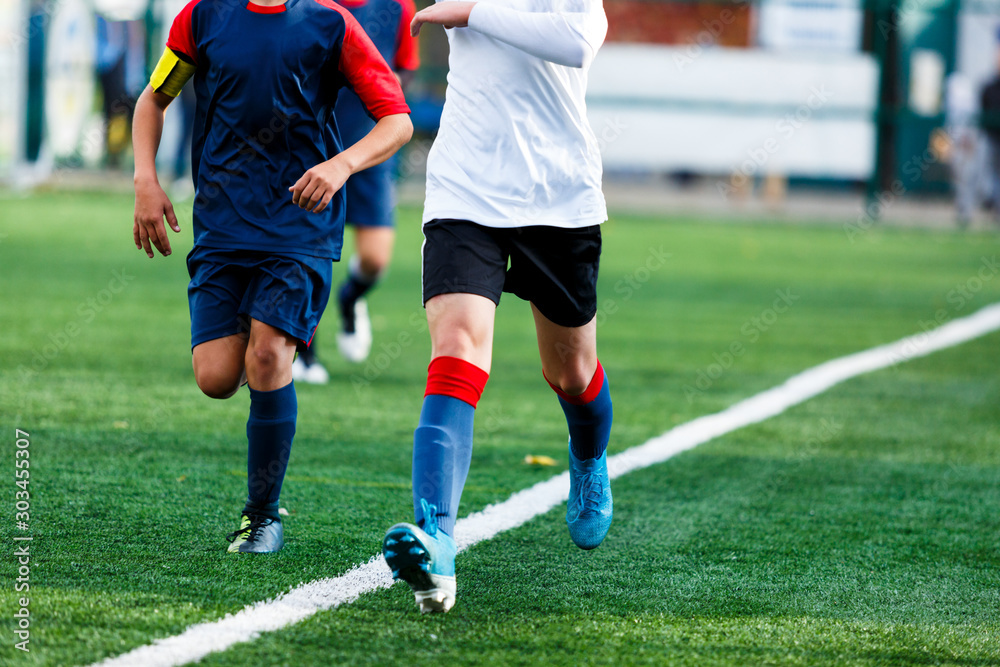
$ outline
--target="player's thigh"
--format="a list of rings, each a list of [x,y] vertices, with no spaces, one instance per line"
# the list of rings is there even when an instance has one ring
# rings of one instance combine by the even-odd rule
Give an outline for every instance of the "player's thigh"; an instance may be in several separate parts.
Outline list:
[[[501,298],[507,265],[508,253],[502,234],[495,230],[465,220],[435,220],[423,225],[424,237],[422,271],[423,296],[431,332],[433,356],[457,356],[488,371],[490,364],[495,308]]]
[[[248,320],[240,315],[240,304],[249,283],[250,273],[229,251],[206,248],[194,248],[188,256],[187,265],[191,279],[188,288],[191,329],[192,363],[196,381],[203,392],[212,397],[223,398],[230,396],[238,389],[244,378],[243,363],[249,329]]]
[[[422,248],[422,278],[423,300],[425,304],[436,295],[459,293],[480,295],[498,305],[502,294],[509,254],[499,231],[464,220],[440,219],[428,222],[423,226],[424,240]]]
[[[447,356],[463,359],[489,373],[491,365],[492,345],[496,305],[493,301],[480,295],[463,293],[448,293],[432,297],[426,304],[428,322],[432,343],[432,358]]]
[[[244,359],[247,347],[248,336],[241,333],[205,341],[195,346],[192,351],[192,365],[196,381],[199,387],[205,394],[214,398],[228,398],[236,392],[245,380]]]
[[[249,320],[241,315],[241,305],[253,275],[252,267],[247,267],[241,255],[232,251],[210,248],[196,247],[188,254],[187,263],[190,279],[188,286],[188,297],[191,322],[191,345],[192,349],[206,342],[230,336],[249,333]]]
[[[361,264],[361,271],[367,275],[371,275],[383,271],[389,264],[391,260],[395,237],[395,228],[390,226],[377,226],[355,225],[355,250]]]
[[[586,390],[597,369],[596,316],[580,327],[567,327],[554,323],[549,319],[532,303],[539,352],[545,377],[569,395],[580,395]]]
[[[240,304],[240,313],[250,322],[256,320],[286,334],[294,339],[309,343],[329,301],[332,280],[332,260],[297,254],[281,255],[258,253],[253,276]]]
[[[584,326],[595,317],[597,309],[597,283],[602,242],[600,228],[596,225],[584,228],[574,229],[539,226],[518,229],[510,238],[511,242],[510,268],[507,273],[504,290],[532,303],[545,318],[557,325],[570,329]]]

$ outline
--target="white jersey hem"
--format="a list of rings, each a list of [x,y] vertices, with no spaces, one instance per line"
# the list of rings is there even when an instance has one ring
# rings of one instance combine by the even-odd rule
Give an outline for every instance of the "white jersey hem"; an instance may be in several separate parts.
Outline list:
[[[467,211],[440,209],[434,210],[424,209],[422,225],[437,219],[452,219],[468,221],[482,226],[494,228],[517,228],[533,226],[546,226],[569,229],[580,228],[602,224],[608,220],[606,212],[592,217],[568,219],[555,219],[541,215],[534,220],[486,217],[473,212]]]

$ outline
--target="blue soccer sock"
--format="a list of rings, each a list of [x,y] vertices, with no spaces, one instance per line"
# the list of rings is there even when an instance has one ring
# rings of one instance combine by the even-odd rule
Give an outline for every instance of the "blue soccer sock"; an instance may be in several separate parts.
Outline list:
[[[417,525],[423,527],[425,518],[421,509],[421,499],[436,507],[438,529],[454,537],[454,528],[461,496],[470,466],[473,443],[473,427],[475,408],[488,378],[488,373],[470,363],[454,357],[437,357],[430,363],[426,391],[418,427],[414,434],[413,465],[412,471],[414,512]]]
[[[360,262],[355,254],[349,262],[349,269],[347,278],[338,291],[338,303],[342,320],[343,330],[347,333],[355,333],[354,309],[357,301],[361,298],[377,284],[380,275],[372,276],[365,276],[361,273]]]
[[[297,402],[294,384],[290,383],[284,387],[273,391],[260,391],[250,388],[250,415],[247,423],[248,451],[248,499],[246,508],[278,520],[278,501],[290,454],[296,426]]]
[[[607,448],[613,419],[613,411],[608,381],[603,368],[598,361],[597,369],[588,387],[583,394],[576,396],[568,395],[550,382],[550,385],[557,394],[568,424],[571,450],[576,458],[581,460],[601,457]]]

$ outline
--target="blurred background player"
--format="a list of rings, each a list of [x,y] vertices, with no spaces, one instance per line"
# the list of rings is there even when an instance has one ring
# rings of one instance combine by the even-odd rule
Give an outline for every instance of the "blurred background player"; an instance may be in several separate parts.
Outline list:
[[[112,168],[120,167],[128,145],[129,128],[135,103],[145,84],[145,35],[143,23],[139,20],[123,18],[111,12],[96,17],[97,39],[97,49],[95,64],[102,91],[105,128],[105,146],[107,165]],[[140,3],[129,3],[133,14],[139,14],[142,10]]]
[[[994,220],[1000,222],[1000,50],[995,55],[995,67],[994,74],[981,90],[980,103],[980,124],[986,136],[989,153],[988,160],[990,180],[989,190]],[[1000,41],[1000,30],[996,36]]]
[[[593,549],[603,541],[613,520],[606,451],[613,417],[609,385],[596,351],[596,287],[601,249],[601,223],[607,219],[598,142],[588,122],[584,98],[590,66],[607,33],[608,23],[600,0],[584,0],[565,10],[526,12],[491,3],[441,2],[415,14],[413,32],[426,22],[450,27],[449,83],[440,129],[428,157],[423,254],[423,293],[432,345],[425,396],[414,439],[412,477],[415,522],[392,525],[383,541],[383,553],[394,577],[409,583],[421,612],[446,612],[456,603],[454,525],[472,454],[474,412],[489,376],[496,306],[505,290],[531,303],[543,375],[556,393],[568,423],[570,486],[566,519],[572,540],[582,549]]]
[[[975,126],[976,104],[974,86],[967,76],[960,72],[954,72],[947,78],[946,95],[946,128],[949,141],[948,160],[952,175],[955,193],[956,220],[959,226],[965,228],[972,222],[978,203],[978,195],[977,188],[980,171],[977,159],[978,133]]]
[[[136,158],[134,243],[152,259],[154,248],[165,256],[172,253],[163,222],[165,216],[174,232],[180,231],[171,203],[157,180],[155,161],[166,108],[193,75],[197,105],[191,167],[197,190],[193,213],[194,247],[188,257],[193,370],[199,389],[212,398],[229,398],[246,382],[250,393],[250,412],[246,430],[248,442],[248,494],[238,529],[230,535],[229,552],[275,552],[284,545],[278,502],[295,432],[297,404],[291,368],[297,341],[311,339],[329,297],[333,261],[339,259],[343,241],[344,201],[342,186],[350,175],[386,159],[409,139],[413,129],[398,81],[353,17],[337,5],[325,0],[263,0],[220,13],[215,3],[192,0],[174,20],[162,57],[136,107],[133,142]],[[345,150],[329,116],[340,85],[351,86],[377,121],[371,132]]]
[[[395,238],[395,222],[394,159],[352,175],[346,186],[347,205],[346,221],[354,230],[354,253],[349,260],[347,276],[336,291],[340,322],[337,343],[341,356],[357,364],[368,357],[372,343],[372,332],[365,296],[379,281],[389,266]],[[340,4],[356,18],[385,60],[393,67],[405,92],[419,66],[418,39],[410,34],[409,26],[415,11],[413,0],[341,0]],[[343,142],[348,145],[366,135],[374,124],[357,95],[344,89],[338,98],[334,113]],[[293,370],[295,380],[325,385],[330,375],[317,357],[315,339],[310,345],[300,343]]]

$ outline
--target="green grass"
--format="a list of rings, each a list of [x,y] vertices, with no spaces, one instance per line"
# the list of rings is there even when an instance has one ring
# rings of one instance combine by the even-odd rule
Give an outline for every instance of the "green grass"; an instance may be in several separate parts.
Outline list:
[[[593,553],[573,548],[558,509],[459,555],[459,604],[445,617],[420,617],[402,584],[202,661],[211,665],[279,664],[541,664],[814,665],[1000,664],[1000,378],[1000,335],[856,379],[764,423],[746,428],[615,482],[616,516],[608,541]],[[4,465],[13,470],[15,427],[31,433],[31,653],[13,649],[16,561],[9,555],[0,560],[0,663],[30,665],[83,664],[127,651],[318,578],[338,575],[375,554],[386,526],[410,516],[410,438],[418,416],[429,349],[419,298],[418,211],[403,209],[393,273],[371,298],[376,339],[370,366],[352,366],[335,358],[333,314],[322,324],[317,341],[334,378],[328,387],[300,386],[298,431],[284,492],[287,546],[274,557],[236,558],[223,551],[245,493],[245,392],[226,402],[202,397],[191,379],[184,256],[190,245],[189,208],[171,258],[150,260],[131,246],[131,198],[99,194],[46,193],[25,198],[0,196],[0,258],[3,280],[0,374]],[[669,218],[615,218],[607,224],[602,264],[600,350],[616,398],[612,453],[760,391],[824,360],[894,340],[1000,300],[1000,281],[991,264],[1000,242],[990,235],[875,228],[852,243],[840,227],[735,225]],[[528,308],[508,294],[499,309],[493,373],[478,412],[476,449],[461,512],[466,515],[564,469],[565,422],[540,373]],[[13,543],[13,478],[8,473],[0,535],[8,555]],[[557,470],[522,465],[525,454],[548,454],[561,462]]]

